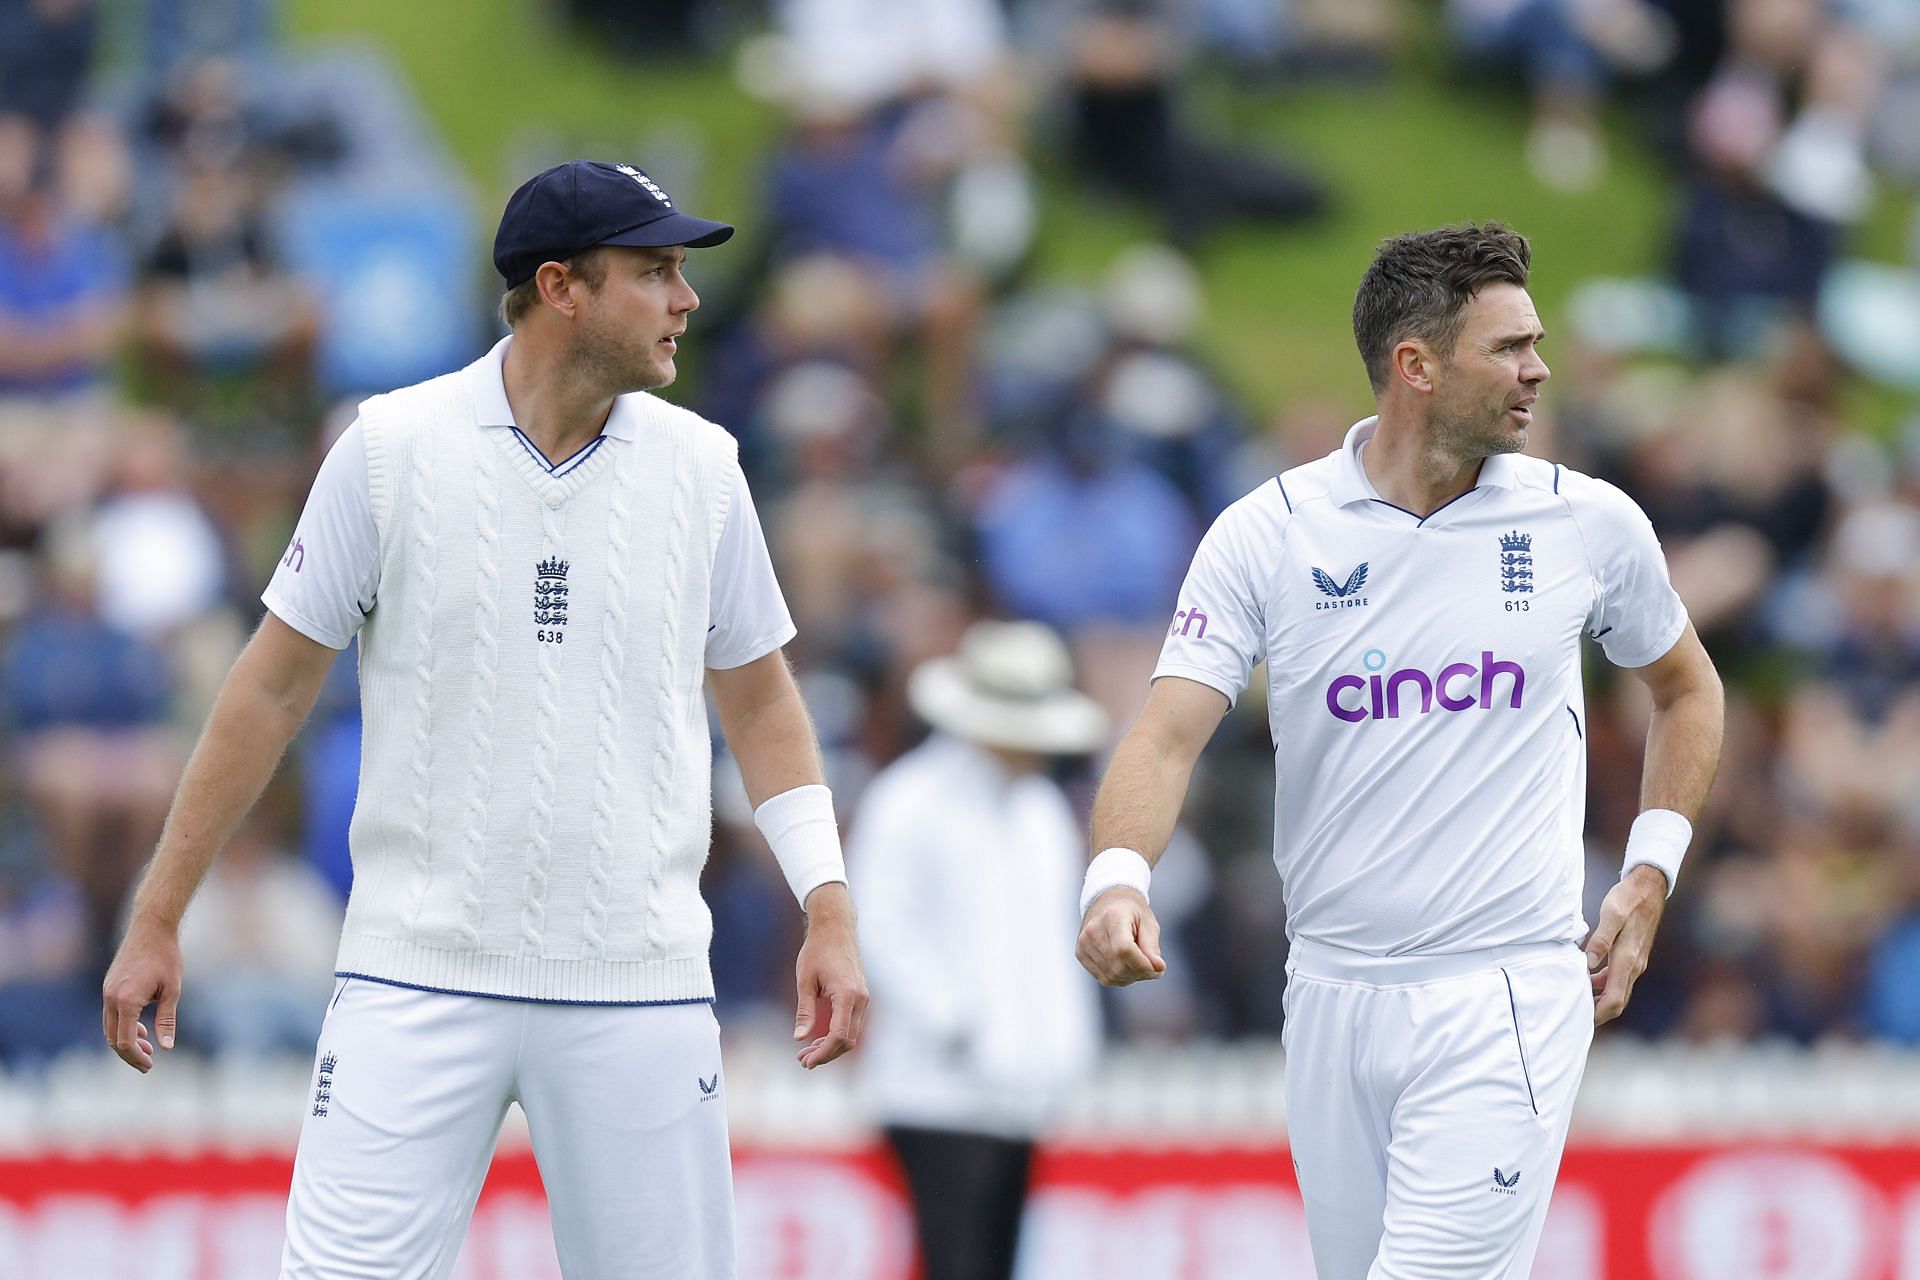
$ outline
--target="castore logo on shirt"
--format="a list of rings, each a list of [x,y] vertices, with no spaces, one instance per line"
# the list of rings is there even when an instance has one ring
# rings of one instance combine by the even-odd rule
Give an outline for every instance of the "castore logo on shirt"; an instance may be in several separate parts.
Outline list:
[[[1315,610],[1326,610],[1368,606],[1368,598],[1357,594],[1367,581],[1369,570],[1369,562],[1361,562],[1347,577],[1343,584],[1319,567],[1311,567],[1312,580],[1321,593],[1330,599],[1315,601]]]

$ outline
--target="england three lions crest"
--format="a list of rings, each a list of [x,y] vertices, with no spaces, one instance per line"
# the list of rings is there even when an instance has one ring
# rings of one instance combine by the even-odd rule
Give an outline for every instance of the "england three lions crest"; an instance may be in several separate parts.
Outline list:
[[[1534,577],[1531,549],[1531,535],[1515,531],[1500,537],[1500,582],[1504,593],[1532,593]]]
[[[569,562],[554,556],[537,564],[534,591],[534,618],[537,629],[537,639],[544,643],[560,643],[563,639],[563,629],[568,620],[568,582]]]

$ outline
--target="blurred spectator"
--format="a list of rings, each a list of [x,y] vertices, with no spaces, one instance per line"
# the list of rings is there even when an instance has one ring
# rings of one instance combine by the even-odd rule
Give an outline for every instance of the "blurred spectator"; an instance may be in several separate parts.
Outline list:
[[[0,397],[0,546],[26,550],[37,543],[45,526],[63,512],[86,507],[101,493],[114,466],[119,437],[120,413],[104,396]]]
[[[271,57],[278,24],[279,0],[145,0],[145,69],[150,83],[164,83],[183,67],[213,56],[258,63]]]
[[[1819,648],[1820,674],[1845,694],[1850,713],[1865,723],[1884,724],[1900,711],[1906,698],[1920,695],[1920,511],[1909,504],[1883,501],[1856,505],[1839,524],[1831,540],[1824,583],[1826,638]]]
[[[835,95],[845,101],[870,106],[907,100],[934,91],[991,92],[990,86],[1005,70],[1007,32],[1001,5],[995,0],[781,0],[773,6],[785,47],[781,52],[790,75],[804,77],[811,73],[823,87],[829,74]]]
[[[1030,179],[1015,142],[1022,101],[1007,67],[1004,18],[994,0],[792,0],[776,8],[780,36],[747,49],[742,72],[757,91],[780,102],[788,112],[791,135],[768,173],[766,211],[773,262],[822,253],[861,265],[880,284],[894,335],[915,339],[924,386],[929,458],[950,468],[960,461],[977,425],[971,385],[974,341],[990,280],[1002,278],[1025,258],[1037,222]]]
[[[1844,0],[1840,9],[1884,59],[1887,82],[1870,111],[1867,126],[1869,152],[1880,168],[1893,177],[1910,185],[1920,175],[1920,138],[1908,124],[1920,109],[1920,8],[1905,0]]]
[[[768,175],[767,231],[776,255],[784,260],[822,253],[861,263],[881,280],[893,305],[912,313],[938,285],[942,247],[937,207],[898,153],[897,122],[868,115],[844,102],[808,102],[796,116],[793,131]]]
[[[173,214],[145,266],[138,308],[139,351],[145,376],[177,402],[203,403],[209,379],[232,373],[260,374],[259,392],[270,405],[297,406],[311,390],[312,361],[318,333],[318,309],[305,286],[285,270],[271,244],[257,186],[237,170],[206,165],[192,169],[179,190]]]
[[[759,420],[787,457],[791,483],[770,509],[768,524],[777,565],[800,631],[799,651],[819,663],[835,663],[904,676],[904,667],[951,645],[964,605],[960,574],[943,552],[940,529],[923,509],[924,498],[880,460],[890,425],[885,405],[874,391],[849,370],[819,361],[791,367],[772,384],[764,399]]]
[[[1234,456],[1244,436],[1244,426],[1224,382],[1195,354],[1197,330],[1206,302],[1197,273],[1185,257],[1164,246],[1144,245],[1122,254],[1108,271],[1104,298],[1106,317],[1113,336],[1108,353],[1087,388],[1090,409],[1110,421],[1127,453],[1173,482],[1185,496],[1198,520],[1205,524],[1245,491],[1234,468]]]
[[[1607,157],[1597,111],[1609,78],[1618,72],[1646,73],[1665,63],[1674,51],[1675,37],[1664,10],[1648,0],[1447,0],[1447,16],[1457,51],[1473,66],[1517,62],[1532,95],[1533,124],[1527,143],[1527,159],[1535,177],[1552,188],[1576,192],[1592,187],[1604,173]]]
[[[1242,219],[1290,222],[1321,214],[1330,201],[1324,184],[1298,165],[1274,156],[1249,152],[1198,135],[1183,117],[1175,7],[1152,0],[1089,0],[1073,7],[1077,15],[1066,34],[1065,63],[1073,154],[1089,178],[1117,198],[1146,203],[1162,221],[1167,237],[1177,244],[1192,244],[1221,223]]]
[[[47,863],[35,833],[9,797],[0,797],[0,1066],[18,1068],[35,1066],[70,1048],[95,1045],[98,1033],[95,947],[86,904],[76,884]]]
[[[1831,502],[1825,471],[1826,420],[1806,406],[1793,404],[1752,369],[1726,369],[1707,376],[1673,400],[1666,420],[1651,428],[1621,456],[1624,485],[1637,496],[1662,537],[1674,582],[1699,630],[1724,642],[1746,625],[1784,572],[1809,558],[1830,514]]]
[[[1870,946],[1862,987],[1860,1017],[1865,1031],[1902,1046],[1920,1046],[1920,824],[1909,825],[1890,862],[1897,895],[1893,921]]]
[[[744,466],[752,473],[785,465],[780,442],[768,436],[763,407],[770,386],[787,368],[816,362],[847,369],[872,386],[884,378],[891,349],[890,306],[878,282],[853,262],[818,254],[776,265],[762,286],[763,300],[733,333],[725,335],[701,388],[700,407],[712,420],[726,423],[740,438]]]
[[[79,111],[94,53],[97,17],[92,0],[11,0],[0,7],[0,116],[20,115],[50,134]]]
[[[1869,45],[1817,0],[1730,0],[1727,56],[1691,108],[1689,133],[1693,165],[1675,244],[1676,278],[1699,308],[1700,339],[1707,354],[1717,356],[1757,345],[1754,330],[1770,318],[1770,308],[1807,312],[1836,256],[1840,229],[1864,216],[1872,189],[1864,155],[1865,132],[1880,80],[1880,63]]]
[[[1041,620],[1069,635],[1089,628],[1112,627],[1159,633],[1198,539],[1197,523],[1174,485],[1144,464],[1125,457],[1112,423],[1096,410],[1083,406],[1071,412],[1045,447],[987,480],[973,513],[986,581],[1000,605],[1012,615]]]
[[[1854,1034],[1863,941],[1881,926],[1885,904],[1882,850],[1824,814],[1788,824],[1778,835],[1767,869],[1773,881],[1768,901],[1767,946],[1754,957],[1750,977],[1760,988],[1770,1031],[1806,1045],[1830,1034]]]
[[[104,229],[64,213],[45,186],[31,186],[0,193],[0,397],[70,393],[98,389],[103,383],[126,312],[127,270],[122,252]]]
[[[61,204],[84,221],[109,221],[119,210],[131,178],[117,124],[88,106],[87,90],[94,57],[98,22],[94,0],[12,0],[0,6],[0,172],[0,192],[10,195],[29,174],[45,176]]]
[[[85,898],[95,939],[104,938],[118,912],[120,898],[155,844],[185,756],[168,722],[172,678],[164,653],[101,619],[95,603],[97,551],[82,519],[71,517],[48,530],[42,554],[37,599],[12,634],[0,662],[0,711],[12,731],[11,764],[24,796],[48,842],[58,873],[78,885]]]
[[[916,336],[927,382],[926,412],[930,421],[951,431],[962,426],[970,413],[967,396],[973,334],[982,304],[982,284],[970,270],[946,257],[939,234],[939,214],[928,192],[919,186],[894,153],[897,136],[887,122],[823,118],[802,121],[783,157],[769,175],[768,231],[778,258],[831,255],[859,268],[877,288],[889,338]]]
[[[257,812],[222,849],[180,924],[180,950],[195,979],[182,1007],[185,1041],[212,1053],[259,1057],[277,1053],[310,1055],[333,983],[332,970],[344,910],[337,896],[312,867],[289,853],[272,838],[268,821]]]
[[[216,608],[223,601],[226,572],[224,552],[217,532],[192,493],[188,440],[178,424],[161,414],[131,417],[122,428],[108,492],[93,517],[93,539],[98,555],[97,602],[102,621],[118,630],[162,641]]]
[[[913,707],[936,733],[876,777],[854,815],[848,852],[849,874],[861,915],[864,958],[875,1001],[862,1053],[864,1088],[906,1175],[914,1206],[924,1274],[931,1280],[1007,1280],[1011,1278],[1034,1143],[1076,1079],[1091,1067],[1098,1043],[1097,988],[1075,965],[1068,942],[1076,931],[1084,836],[1067,800],[1045,771],[1050,757],[1088,754],[1106,741],[1110,722],[1096,703],[1073,690],[1070,658],[1059,638],[1038,623],[979,622],[967,630],[956,656],[933,660],[914,671],[909,687]]]
[[[182,62],[167,73],[139,125],[143,143],[157,150],[173,178],[198,170],[232,171],[259,158],[268,143],[264,132],[268,116],[250,109],[243,64],[231,58],[210,54]]]
[[[1789,698],[1782,745],[1783,761],[1800,795],[1840,816],[1854,815],[1875,824],[1920,819],[1920,570],[1920,511],[1900,503],[1858,507],[1846,517],[1833,540],[1825,569],[1826,610],[1834,626],[1818,652],[1820,678],[1804,683]]]

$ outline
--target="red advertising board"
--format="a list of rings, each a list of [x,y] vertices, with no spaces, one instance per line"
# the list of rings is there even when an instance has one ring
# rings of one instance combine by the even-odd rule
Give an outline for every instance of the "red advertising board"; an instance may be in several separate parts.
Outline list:
[[[1534,1273],[1543,1280],[1920,1280],[1920,1148],[1794,1144],[1675,1148],[1575,1146],[1568,1154]],[[1022,1280],[1282,1280],[1312,1277],[1302,1211],[1286,1150],[1049,1149],[1041,1159],[1022,1252]],[[145,1280],[252,1280],[276,1273],[290,1158],[206,1155],[128,1159],[100,1156],[0,1160],[0,1275],[9,1280],[88,1280],[139,1275]],[[880,1152],[741,1149],[735,1158],[742,1275],[759,1280],[909,1280],[913,1270],[910,1230],[898,1179]],[[458,1280],[558,1280],[537,1170],[530,1154],[497,1157],[455,1274]]]

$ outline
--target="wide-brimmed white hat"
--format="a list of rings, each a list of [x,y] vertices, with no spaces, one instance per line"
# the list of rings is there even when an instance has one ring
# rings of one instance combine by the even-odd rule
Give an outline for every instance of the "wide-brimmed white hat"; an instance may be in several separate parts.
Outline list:
[[[1074,755],[1092,752],[1106,740],[1110,720],[1099,704],[1074,688],[1072,662],[1065,645],[1055,631],[1041,623],[984,621],[967,629],[956,654],[922,663],[910,676],[906,693],[914,710],[934,727],[983,745],[1054,755]]]

